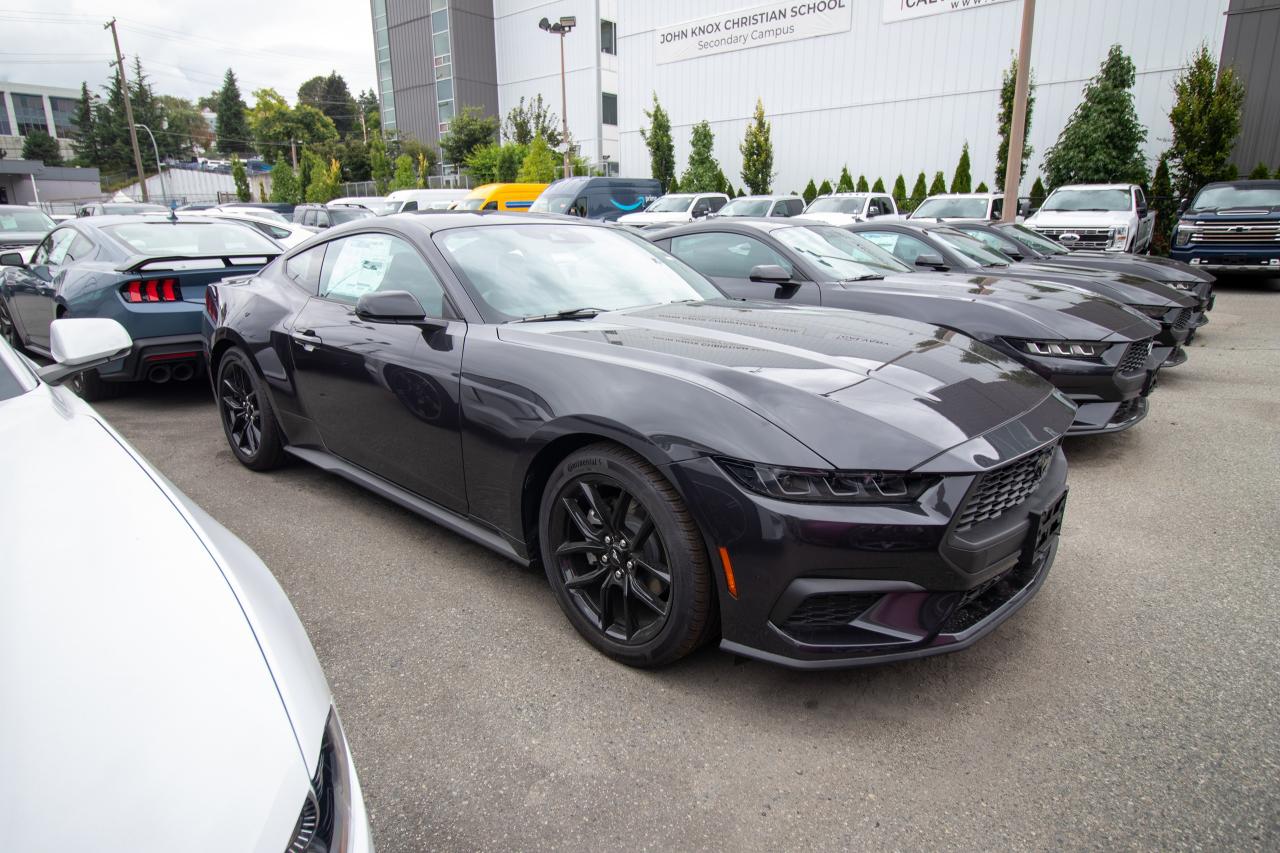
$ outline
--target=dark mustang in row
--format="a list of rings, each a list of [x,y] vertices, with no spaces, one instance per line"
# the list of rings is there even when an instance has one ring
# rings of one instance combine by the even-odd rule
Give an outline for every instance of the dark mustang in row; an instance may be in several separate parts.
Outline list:
[[[978,340],[1019,361],[1054,384],[1079,407],[1070,434],[1097,434],[1121,431],[1137,424],[1148,412],[1147,396],[1164,355],[1152,348],[1158,324],[1106,298],[1055,285],[988,274],[982,270],[967,272],[917,272],[870,240],[833,226],[796,219],[716,219],[645,235],[708,277],[724,292],[734,297],[850,309],[911,319],[945,327]]]
[[[1059,446],[1074,409],[1050,384],[994,350],[955,332],[902,319],[817,308],[727,301],[704,278],[660,249],[619,228],[553,217],[452,213],[392,216],[334,228],[249,277],[214,284],[208,299],[207,355],[228,443],[241,463],[260,471],[280,464],[288,454],[334,472],[521,563],[540,562],[567,618],[598,649],[631,665],[661,665],[682,657],[719,631],[724,649],[801,668],[850,665],[956,651],[989,632],[1035,594],[1054,559],[1065,504],[1067,464]]]

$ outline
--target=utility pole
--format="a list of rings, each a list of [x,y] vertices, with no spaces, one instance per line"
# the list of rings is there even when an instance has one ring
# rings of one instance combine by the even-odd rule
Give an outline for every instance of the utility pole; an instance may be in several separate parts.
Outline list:
[[[135,165],[140,179],[142,201],[149,201],[149,195],[133,115],[130,95],[123,57],[121,52],[115,18],[104,25],[104,29],[111,29],[117,58],[116,64],[122,92]]]
[[[297,142],[296,140],[290,140],[292,167],[295,172],[297,171],[298,165],[296,146]]]
[[[1025,134],[1026,111],[1029,85],[1030,62],[1035,6],[1035,0],[1024,0],[1014,98],[1008,152],[1005,169],[1004,194],[1002,220],[1006,222],[1016,222]]]
[[[359,115],[362,131],[362,136],[364,144],[367,145],[368,141],[366,119],[363,105],[360,105],[359,110]]]

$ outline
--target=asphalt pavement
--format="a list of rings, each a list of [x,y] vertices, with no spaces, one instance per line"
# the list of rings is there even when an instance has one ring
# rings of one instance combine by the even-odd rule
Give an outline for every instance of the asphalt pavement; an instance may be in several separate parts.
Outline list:
[[[599,655],[579,639],[559,610],[541,575],[522,569],[390,503],[300,463],[267,475],[247,471],[229,453],[207,388],[159,386],[98,407],[166,476],[257,551],[275,573],[302,618],[332,685],[350,739],[380,852],[439,850],[696,850],[1280,849],[1280,282],[1222,283],[1211,323],[1198,334],[1187,365],[1163,373],[1148,420],[1123,435],[1068,440],[1071,494],[1061,549],[1041,594],[1001,627],[968,651],[904,664],[839,672],[797,673],[707,649],[661,672],[630,670]]]

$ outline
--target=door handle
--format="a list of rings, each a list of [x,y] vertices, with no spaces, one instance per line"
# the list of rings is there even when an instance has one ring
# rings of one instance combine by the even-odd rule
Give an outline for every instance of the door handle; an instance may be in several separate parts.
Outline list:
[[[321,338],[315,334],[313,330],[292,331],[291,337],[302,346],[305,351],[309,352],[313,351],[316,345],[322,343]]]

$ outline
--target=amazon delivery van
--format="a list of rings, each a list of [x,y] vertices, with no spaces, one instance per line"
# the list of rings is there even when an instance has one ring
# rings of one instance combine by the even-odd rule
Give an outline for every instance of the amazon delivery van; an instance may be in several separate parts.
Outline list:
[[[529,211],[534,212],[574,215],[590,219],[614,221],[626,213],[641,211],[662,194],[659,182],[653,179],[598,177],[575,177],[557,181],[549,185],[536,200]]]
[[[482,185],[473,189],[465,196],[454,203],[451,209],[458,210],[499,210],[511,212],[528,212],[531,206],[548,185],[537,183],[496,183]]]

